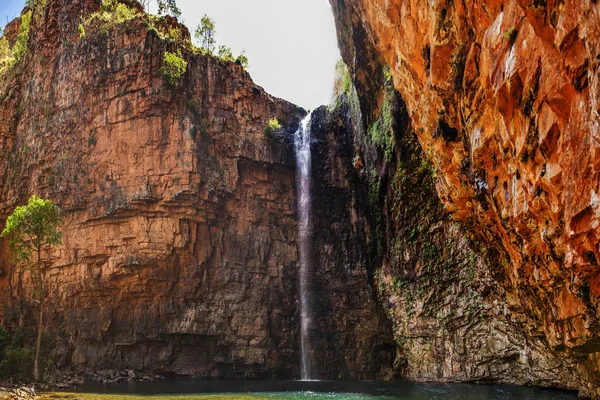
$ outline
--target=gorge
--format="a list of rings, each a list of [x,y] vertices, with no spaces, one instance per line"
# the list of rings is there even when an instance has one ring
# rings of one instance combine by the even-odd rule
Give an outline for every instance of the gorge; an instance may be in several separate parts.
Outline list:
[[[47,355],[56,368],[88,373],[127,369],[142,374],[184,375],[199,378],[325,379],[374,380],[405,378],[419,381],[505,383],[571,389],[588,398],[600,398],[599,275],[597,137],[600,130],[600,3],[592,1],[464,0],[331,0],[342,58],[334,102],[310,112],[264,92],[241,66],[194,50],[187,28],[172,17],[149,17],[136,0],[120,0],[109,10],[101,0],[32,0],[22,14],[31,17],[26,33],[22,16],[8,24],[2,37],[12,49],[25,33],[26,54],[0,75],[0,227],[14,208],[33,194],[52,199],[63,209],[63,244],[47,255]],[[3,327],[35,322],[28,273],[12,265],[7,240],[0,239],[0,304],[4,305]],[[165,52],[177,54],[186,61],[186,72],[172,83],[162,78]],[[281,128],[265,129],[273,118]]]

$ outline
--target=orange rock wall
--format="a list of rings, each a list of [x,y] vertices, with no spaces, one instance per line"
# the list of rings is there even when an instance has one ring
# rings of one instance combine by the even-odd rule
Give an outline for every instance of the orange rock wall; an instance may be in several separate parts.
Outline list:
[[[299,374],[298,306],[296,285],[297,235],[295,183],[296,176],[292,136],[305,110],[265,93],[239,65],[191,52],[190,48],[160,37],[143,16],[106,26],[97,20],[85,25],[85,36],[80,37],[78,23],[100,7],[100,1],[48,0],[34,10],[26,56],[0,80],[0,223],[32,193],[54,200],[64,212],[63,244],[49,254],[46,276],[48,285],[48,336],[53,339],[50,355],[57,367],[73,367],[79,372],[119,369],[209,377],[293,377]],[[322,377],[373,379],[391,365],[391,347],[359,354],[357,342],[371,344],[391,339],[382,313],[380,326],[369,319],[377,306],[364,271],[355,270],[352,278],[340,273],[331,279],[332,284],[349,280],[354,284],[347,297],[355,300],[353,289],[363,299],[355,303],[327,297],[340,325],[361,321],[361,334],[336,340],[331,324],[315,334],[323,336],[330,368]],[[4,239],[0,243],[0,304],[8,306],[2,322],[14,324],[20,307],[29,324],[34,321],[27,273],[13,268]],[[186,73],[171,87],[160,75],[164,52],[179,50],[188,64]],[[262,130],[274,116],[284,123],[282,131],[268,137]],[[186,29],[169,17],[154,23],[181,31],[182,40],[190,37]],[[12,42],[19,27],[18,19],[7,28],[6,36]],[[341,363],[350,350],[352,362]],[[339,268],[331,263],[331,275]]]
[[[600,189],[596,137],[600,131],[600,4],[593,1],[491,1],[331,0],[337,24],[339,42],[343,57],[350,68],[363,106],[374,101],[370,89],[377,86],[378,64],[389,66],[396,88],[405,102],[420,144],[435,171],[437,192],[446,209],[480,247],[477,251],[486,259],[497,282],[505,291],[508,310],[525,329],[529,337],[542,337],[548,347],[564,359],[574,358],[573,372],[581,375],[580,387],[585,394],[598,397],[600,334],[599,310],[600,282],[597,193]]]
[[[177,47],[149,30],[141,17],[106,29],[88,25],[85,37],[79,38],[76,21],[100,3],[89,1],[87,6],[51,0],[32,20],[28,56],[0,83],[2,125],[1,214],[4,218],[33,192],[58,202],[64,213],[63,245],[52,252],[46,277],[48,282],[50,330],[58,328],[62,340],[54,361],[83,369],[128,368],[205,376],[255,376],[289,368],[295,354],[295,297],[285,295],[295,289],[295,173],[286,143],[266,140],[261,129],[271,117],[298,119],[301,113],[295,106],[265,94],[238,65],[183,52],[189,70],[173,88],[160,77],[163,52]],[[2,273],[2,303],[11,304],[8,294],[26,294],[19,281],[28,275],[14,270],[5,251],[0,257]],[[281,306],[265,311],[275,298],[283,298]]]

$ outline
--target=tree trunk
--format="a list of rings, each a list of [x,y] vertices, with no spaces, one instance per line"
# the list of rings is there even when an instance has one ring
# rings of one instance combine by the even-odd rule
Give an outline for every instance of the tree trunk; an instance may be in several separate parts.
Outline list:
[[[38,326],[36,344],[36,349],[34,363],[34,380],[39,382],[39,359],[41,346],[42,332],[43,321],[44,305],[43,297],[40,301],[40,307],[38,321]]]
[[[41,244],[38,243],[37,250],[37,273],[39,274],[38,279],[38,287],[40,307],[38,321],[38,327],[36,343],[36,349],[34,363],[34,380],[39,382],[39,359],[41,347],[42,332],[43,322],[43,317],[45,300],[44,291],[44,272],[42,271],[41,254]]]

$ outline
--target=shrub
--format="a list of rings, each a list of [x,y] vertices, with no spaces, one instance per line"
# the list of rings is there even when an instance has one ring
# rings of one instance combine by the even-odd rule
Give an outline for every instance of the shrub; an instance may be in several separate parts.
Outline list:
[[[182,33],[180,29],[176,28],[170,28],[167,36],[170,40],[177,43],[177,42],[181,41],[182,37]]]
[[[343,93],[345,93],[348,97],[353,86],[353,85],[349,70],[345,63],[340,59],[337,63],[335,69],[334,94],[335,98]]]
[[[29,34],[32,11],[30,10],[21,16],[21,22],[16,40],[11,50],[8,42],[4,36],[0,40],[0,73],[1,73],[10,68],[27,54],[27,45]],[[3,33],[0,30],[0,35]]]
[[[34,355],[33,338],[21,328],[11,333],[7,332],[3,327],[0,327],[0,377],[5,378],[14,378],[27,380],[31,380],[34,361]]]
[[[15,43],[12,50],[15,62],[18,62],[23,56],[27,54],[27,40],[28,42],[30,24],[32,12],[29,11],[21,16],[21,23],[19,28],[19,32]]]
[[[516,40],[518,34],[518,30],[514,27],[511,27],[503,36],[512,44],[514,44]]]
[[[137,16],[137,14],[135,10],[122,3],[119,3],[115,9],[115,13],[116,21],[119,23],[129,20]]]
[[[116,0],[103,0],[100,10],[92,14],[84,23],[84,24],[94,19],[98,19],[108,24],[101,27],[106,30],[110,24],[118,24],[134,18],[138,15],[136,10],[122,3],[120,3]]]
[[[239,65],[245,70],[247,69],[249,65],[249,61],[246,55],[245,54],[245,50],[242,50],[242,51],[238,57],[236,58],[235,62]]]
[[[183,59],[180,51],[173,53],[166,51],[163,58],[163,65],[161,68],[161,73],[164,80],[170,85],[174,85],[180,77],[184,75],[187,69],[187,62]]]
[[[9,66],[11,65],[14,59],[12,52],[10,49],[9,44],[6,38],[2,37],[0,40],[0,73]]]
[[[263,132],[266,137],[272,137],[273,133],[281,129],[281,126],[277,118],[273,118],[268,121],[268,122],[266,126],[264,127]]]
[[[217,55],[221,60],[229,62],[233,62],[235,59],[232,52],[230,48],[224,45],[220,45],[218,49]]]

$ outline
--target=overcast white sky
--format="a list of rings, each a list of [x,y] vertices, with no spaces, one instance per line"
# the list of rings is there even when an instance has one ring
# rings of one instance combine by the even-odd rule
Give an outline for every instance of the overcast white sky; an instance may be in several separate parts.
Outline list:
[[[250,62],[249,71],[256,83],[264,87],[267,92],[309,109],[313,109],[320,105],[330,103],[333,84],[335,63],[339,58],[332,12],[328,0],[178,0],[177,2],[182,11],[182,18],[192,34],[200,19],[206,13],[216,21],[217,42],[231,47],[235,56],[245,49]],[[0,23],[2,27],[10,20],[19,14],[26,0],[0,0]]]

